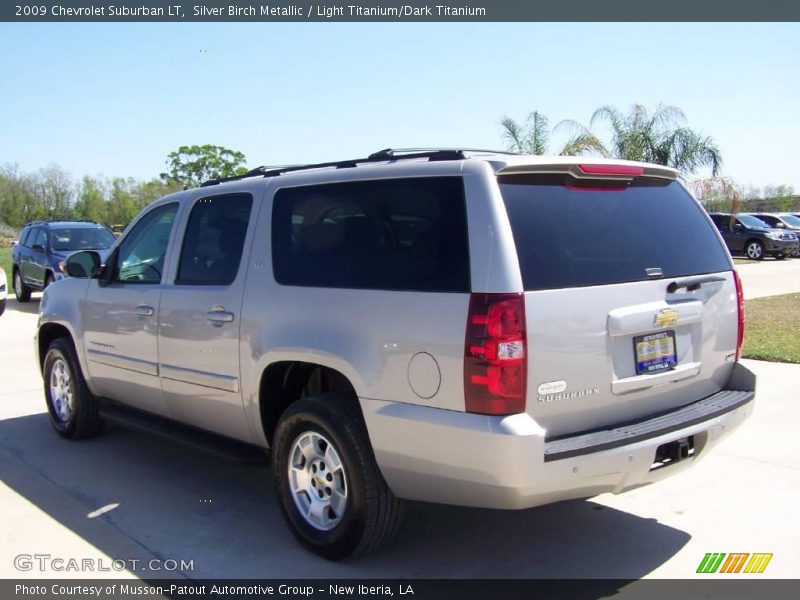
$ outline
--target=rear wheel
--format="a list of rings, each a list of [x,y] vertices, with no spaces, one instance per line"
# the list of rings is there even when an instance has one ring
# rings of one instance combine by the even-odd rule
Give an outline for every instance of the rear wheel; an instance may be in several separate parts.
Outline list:
[[[286,409],[279,422],[273,440],[272,465],[278,499],[285,519],[295,536],[307,549],[328,559],[335,560],[372,551],[391,540],[399,529],[404,504],[391,493],[378,468],[369,443],[365,425],[354,401],[332,394],[320,394],[302,398]]]
[[[762,260],[764,257],[764,247],[761,242],[756,240],[752,240],[747,243],[745,247],[745,254],[749,259],[754,260]]]
[[[15,296],[18,302],[27,302],[30,300],[32,289],[23,283],[19,270],[15,270],[13,277],[13,285],[15,293]]]
[[[49,346],[44,360],[43,371],[45,394],[51,424],[58,433],[67,439],[78,439],[91,437],[97,434],[102,426],[97,399],[90,392],[83,376],[71,341],[65,338],[57,338]]]

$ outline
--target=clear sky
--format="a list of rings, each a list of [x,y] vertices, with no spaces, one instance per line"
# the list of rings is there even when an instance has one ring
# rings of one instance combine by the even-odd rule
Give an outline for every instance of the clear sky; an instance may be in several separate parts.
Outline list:
[[[0,24],[0,29],[0,163],[18,163],[21,170],[32,171],[56,162],[77,178],[86,174],[151,178],[163,171],[166,155],[180,145],[212,143],[245,152],[249,166],[330,160],[362,156],[384,147],[431,146],[503,147],[498,120],[503,113],[521,120],[534,108],[548,115],[552,123],[568,118],[587,123],[595,107],[610,104],[627,110],[633,103],[678,105],[686,113],[689,125],[717,139],[725,160],[723,173],[746,185],[790,184],[800,191],[797,143],[800,138],[800,24],[553,24],[521,23],[455,24],[340,24],[318,23],[248,24]]]

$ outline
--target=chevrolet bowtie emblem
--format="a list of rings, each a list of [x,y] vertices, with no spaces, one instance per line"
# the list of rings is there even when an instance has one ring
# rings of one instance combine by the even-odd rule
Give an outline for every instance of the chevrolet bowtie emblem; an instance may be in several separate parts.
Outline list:
[[[653,326],[666,327],[676,323],[679,317],[679,313],[671,308],[665,308],[654,315]]]

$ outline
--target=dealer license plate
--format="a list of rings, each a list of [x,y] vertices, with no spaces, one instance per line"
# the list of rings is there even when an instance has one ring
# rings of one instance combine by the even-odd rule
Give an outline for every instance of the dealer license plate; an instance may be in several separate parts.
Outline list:
[[[634,344],[636,367],[636,374],[651,374],[674,369],[677,363],[675,337],[674,331],[664,331],[662,332],[634,337]]]

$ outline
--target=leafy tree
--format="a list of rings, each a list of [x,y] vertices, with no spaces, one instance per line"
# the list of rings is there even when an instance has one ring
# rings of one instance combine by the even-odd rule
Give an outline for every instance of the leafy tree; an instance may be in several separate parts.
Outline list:
[[[210,179],[232,176],[246,172],[245,164],[246,159],[243,153],[218,146],[205,144],[207,145],[180,146],[178,150],[170,153],[166,161],[169,171],[160,175],[165,182],[174,182],[184,187],[195,187]]]
[[[108,206],[108,220],[110,225],[126,224],[135,217],[141,208],[137,200],[132,191],[137,182],[131,178],[124,178],[118,177],[112,179],[109,195]]]
[[[85,176],[82,181],[79,189],[74,209],[74,218],[91,220],[103,223],[107,222],[108,208],[104,183],[98,179],[95,179],[89,176]]]
[[[613,106],[604,106],[597,109],[591,117],[590,128],[604,121],[610,126],[612,135],[609,154],[618,158],[655,163],[673,167],[686,176],[705,166],[711,167],[712,176],[717,176],[722,164],[721,152],[713,139],[685,126],[685,115],[679,107],[658,105],[651,115],[644,106],[636,104],[626,116]]]
[[[71,213],[71,202],[74,191],[73,183],[69,175],[57,165],[53,164],[37,172],[36,180],[37,196],[42,204],[43,216],[50,219],[60,219],[69,217]]]
[[[730,177],[712,177],[688,182],[687,186],[708,212],[728,212],[732,214],[740,212],[743,198],[745,193]]]
[[[33,179],[27,175],[20,174],[17,165],[8,164],[0,167],[0,221],[4,221],[7,225],[17,228],[27,222],[44,216],[42,205],[37,198]]]

